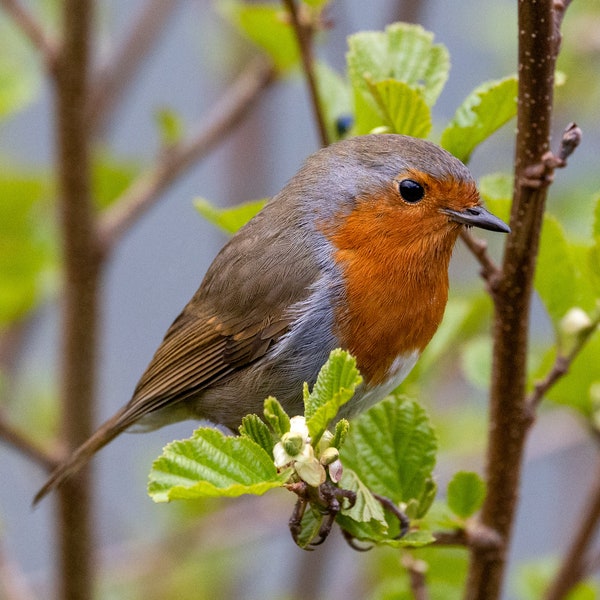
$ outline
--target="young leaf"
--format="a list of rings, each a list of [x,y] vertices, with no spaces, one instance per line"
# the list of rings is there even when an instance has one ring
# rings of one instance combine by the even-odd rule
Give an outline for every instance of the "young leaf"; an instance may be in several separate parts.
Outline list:
[[[92,190],[95,205],[97,209],[102,210],[108,207],[129,187],[139,170],[139,166],[130,160],[123,160],[111,155],[107,152],[99,152],[94,155],[92,170]]]
[[[543,302],[555,328],[570,308],[576,304],[576,295],[578,284],[576,275],[577,271],[576,266],[571,258],[571,251],[561,224],[553,216],[545,214],[540,242],[540,246],[534,284]]]
[[[345,419],[340,419],[336,424],[333,437],[330,446],[339,449],[343,446],[344,442],[349,431],[350,426],[349,422]]]
[[[377,522],[381,527],[381,534],[386,532],[388,527],[382,505],[375,499],[369,490],[365,485],[351,469],[345,469],[340,483],[340,487],[346,490],[350,490],[356,493],[356,501],[354,505],[343,510],[343,514],[354,521],[367,523],[371,521]]]
[[[397,23],[388,26],[384,32],[361,32],[350,36],[348,41],[349,49],[347,55],[348,71],[356,102],[362,106],[362,96],[369,96],[367,77],[374,83],[391,79],[402,81],[410,87],[421,91],[428,106],[433,106],[447,79],[449,70],[449,56],[446,48],[440,44],[433,44],[433,34],[416,25]]]
[[[165,447],[162,454],[153,464],[149,479],[148,492],[155,502],[165,502],[176,499],[196,499],[202,497],[226,496],[233,497],[245,494],[260,495],[272,488],[281,486],[289,476],[289,472],[278,474],[272,458],[263,448],[247,437],[226,436],[220,431],[210,428],[198,428],[191,438],[172,442]]]
[[[269,456],[272,456],[275,443],[273,436],[267,425],[255,414],[251,414],[245,416],[242,420],[239,430],[240,435],[247,437],[256,443],[265,450]]]
[[[424,138],[429,134],[432,126],[431,113],[420,90],[415,89],[403,82],[389,79],[373,83],[367,76],[367,84],[373,98],[379,110],[379,120],[388,128],[390,133],[395,133]],[[364,129],[361,122],[357,122],[357,129]],[[368,132],[356,130],[358,134]]]
[[[226,18],[251,41],[266,52],[271,58],[279,71],[285,71],[297,64],[299,57],[299,51],[295,35],[284,11],[279,4],[259,3],[250,4],[236,0],[221,0],[217,5],[222,14]]]
[[[477,146],[508,121],[516,115],[517,78],[513,76],[504,79],[485,83],[478,87],[468,96],[457,110],[453,118],[442,134],[441,139],[441,146],[466,163]]]
[[[155,119],[157,124],[161,139],[162,144],[165,146],[172,146],[181,140],[183,136],[183,123],[179,113],[168,107],[162,107],[156,111]]]
[[[275,434],[279,437],[290,430],[290,419],[289,417],[279,402],[273,397],[268,397],[264,402],[264,415],[266,420],[273,430]]]
[[[448,505],[452,512],[461,518],[465,519],[471,516],[480,509],[486,494],[486,485],[479,475],[473,472],[460,471],[456,473],[448,485],[447,498]]]
[[[479,189],[482,197],[489,210],[507,222],[509,221],[510,217],[511,201],[513,189],[513,178],[511,174],[505,173],[496,173],[483,176],[479,182]]]
[[[214,206],[207,200],[203,198],[197,198],[194,202],[195,209],[208,221],[228,233],[233,234],[260,211],[266,203],[266,200],[259,200],[243,203],[231,208],[220,209]]]
[[[384,400],[353,420],[351,429],[344,445],[340,452],[342,462],[345,468],[353,470],[369,489],[388,498],[397,504],[415,499],[421,499],[431,477],[437,448],[437,440],[424,409],[414,401],[391,396]]]
[[[307,426],[314,445],[318,442],[329,423],[337,414],[341,406],[351,399],[357,386],[361,383],[362,379],[356,367],[356,360],[347,352],[340,349],[332,351],[326,364],[322,367],[311,393],[305,397],[305,414]]]
[[[315,538],[318,534],[323,520],[323,515],[311,505],[309,505],[306,510],[302,518],[300,531],[296,540],[297,545],[301,548],[306,548]]]

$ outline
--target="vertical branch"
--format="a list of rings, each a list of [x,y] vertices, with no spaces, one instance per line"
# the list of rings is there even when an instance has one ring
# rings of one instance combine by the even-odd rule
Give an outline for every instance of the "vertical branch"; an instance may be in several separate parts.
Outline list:
[[[504,543],[499,549],[490,552],[472,551],[466,598],[492,600],[499,597],[504,576],[506,557],[516,510],[520,473],[527,430],[531,422],[526,403],[526,363],[529,321],[529,308],[537,252],[548,184],[542,158],[548,150],[552,109],[555,64],[559,45],[552,0],[519,0],[519,81],[514,200],[511,217],[512,233],[508,236],[501,276],[494,294],[495,306],[493,369],[491,392],[490,423],[486,468],[488,492],[480,517],[483,525],[497,531]]]
[[[312,24],[305,24],[301,19],[296,6],[295,0],[283,0],[289,14],[291,21],[297,40],[300,51],[303,68],[308,86],[315,119],[318,129],[322,145],[326,147],[329,143],[329,138],[320,101],[314,69],[314,60],[312,46],[314,32]]]
[[[63,44],[58,63],[56,82],[56,122],[57,166],[59,186],[59,208],[64,260],[64,287],[62,311],[61,386],[62,441],[67,451],[73,450],[91,434],[95,399],[95,373],[97,340],[99,255],[96,246],[96,235],[90,187],[89,133],[86,118],[89,52],[93,1],[89,0],[65,0],[63,4]],[[81,600],[90,598],[93,577],[90,479],[84,473],[71,479],[58,491],[59,587],[59,598],[66,600]]]

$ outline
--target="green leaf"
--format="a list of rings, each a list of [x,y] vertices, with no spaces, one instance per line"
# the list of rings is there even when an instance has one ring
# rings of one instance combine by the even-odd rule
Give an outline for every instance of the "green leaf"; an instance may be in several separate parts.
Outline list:
[[[155,117],[163,146],[171,146],[179,142],[183,138],[184,127],[181,117],[172,109],[168,107],[162,107],[156,111]]]
[[[505,173],[496,173],[483,176],[479,182],[479,187],[480,193],[485,203],[490,210],[500,218],[508,222],[510,219],[511,201],[513,192],[513,178],[511,174]]]
[[[338,131],[337,120],[341,117],[352,115],[352,106],[350,89],[348,83],[335,71],[324,62],[318,61],[315,64],[315,70],[319,100],[324,117],[329,139],[333,141],[340,139],[340,135]]]
[[[289,417],[279,402],[274,397],[270,396],[264,402],[264,416],[270,426],[278,437],[290,431],[290,419]]]
[[[246,37],[270,56],[279,71],[286,71],[298,63],[300,55],[295,35],[284,10],[276,3],[255,3],[251,4],[235,0],[222,0],[216,4],[221,13]]]
[[[421,91],[413,88],[403,82],[389,79],[373,83],[367,76],[367,83],[378,110],[377,120],[385,126],[389,132],[424,138],[430,133],[432,125],[430,109],[426,103]],[[365,125],[365,120],[361,119],[357,124],[356,134],[368,133],[373,128],[369,122]]]
[[[384,510],[382,506],[373,496],[369,490],[365,485],[351,469],[345,468],[339,485],[343,489],[352,491],[356,493],[356,501],[353,506],[343,509],[342,514],[355,521],[367,523],[373,521],[379,524],[381,534],[385,533],[388,527],[385,518]]]
[[[197,198],[194,202],[194,206],[203,217],[208,221],[228,233],[233,234],[260,211],[266,203],[266,200],[259,200],[243,203],[231,208],[220,209],[211,204],[208,200],[201,198]]]
[[[336,424],[333,437],[330,446],[338,449],[339,450],[343,445],[350,428],[349,422],[345,419],[340,419]]]
[[[323,520],[323,515],[315,508],[310,503],[302,518],[300,531],[297,538],[297,545],[301,548],[306,548],[318,534]]]
[[[341,406],[351,399],[357,386],[361,383],[362,379],[356,367],[356,360],[347,352],[337,348],[331,352],[328,361],[321,369],[311,393],[305,397],[305,411],[306,423],[314,446],[317,443],[330,422],[337,414]]]
[[[0,121],[25,108],[34,100],[40,88],[41,72],[30,44],[22,36],[18,34],[15,28],[10,26],[3,18],[0,22]]]
[[[210,428],[198,428],[190,439],[173,441],[165,447],[161,456],[153,462],[148,488],[149,494],[155,502],[165,502],[177,499],[192,499],[222,496],[233,497],[245,494],[260,495],[272,488],[281,486],[289,476],[289,472],[278,474],[272,458],[257,444],[247,437],[226,436],[220,431]]]
[[[475,89],[463,102],[442,134],[441,139],[441,146],[466,163],[477,146],[508,121],[516,115],[517,78],[513,76],[503,79],[485,83]]]
[[[269,456],[272,456],[275,443],[273,436],[268,426],[255,414],[251,414],[245,416],[242,420],[239,430],[240,435],[247,437],[256,443],[265,450]]]
[[[96,208],[101,210],[107,208],[125,192],[130,186],[139,170],[139,165],[129,160],[119,159],[105,152],[99,152],[94,157],[92,169],[92,191]]]
[[[428,106],[433,106],[447,79],[449,70],[449,56],[445,46],[433,43],[433,34],[416,25],[397,23],[388,26],[384,32],[361,32],[348,37],[349,50],[347,54],[348,71],[353,91],[357,121],[360,112],[373,105],[367,80],[373,83],[391,79],[403,82],[408,86],[421,92]]]
[[[486,492],[486,487],[485,483],[477,473],[471,472],[461,471],[456,473],[448,485],[447,496],[448,505],[454,514],[464,519],[469,517],[479,510],[485,498]]]
[[[344,468],[352,469],[370,490],[388,498],[397,504],[402,502],[407,503],[412,499],[422,499],[432,475],[437,447],[437,440],[424,409],[411,400],[390,396],[355,419],[340,454]]]
[[[479,389],[486,390],[489,386],[491,375],[492,349],[492,341],[488,334],[485,336],[479,336],[466,341],[461,353],[461,360],[463,372],[469,382]]]
[[[47,200],[50,186],[44,174],[11,171],[6,167],[0,177],[0,261],[0,329],[23,316],[53,291],[57,265],[57,253],[54,226],[50,204]]]
[[[540,242],[540,246],[534,283],[535,287],[543,302],[555,328],[570,308],[577,304],[577,291],[578,287],[576,266],[571,257],[571,251],[561,224],[553,216],[545,214]]]

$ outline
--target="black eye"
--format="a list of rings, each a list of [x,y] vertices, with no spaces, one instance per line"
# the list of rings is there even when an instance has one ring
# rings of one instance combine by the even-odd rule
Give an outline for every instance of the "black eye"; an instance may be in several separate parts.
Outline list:
[[[425,193],[423,186],[413,180],[409,179],[405,179],[397,183],[398,185],[399,193],[406,202],[412,203],[416,203],[420,201],[423,197]]]

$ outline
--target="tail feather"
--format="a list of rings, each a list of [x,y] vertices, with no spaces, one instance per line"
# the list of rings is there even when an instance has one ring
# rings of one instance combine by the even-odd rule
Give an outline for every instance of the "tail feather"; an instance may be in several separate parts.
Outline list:
[[[58,487],[68,478],[85,466],[94,455],[98,451],[126,429],[132,424],[130,419],[127,414],[127,407],[126,406],[103,424],[95,433],[73,452],[70,456],[57,466],[43,486],[42,486],[33,499],[33,506],[37,505],[45,496]]]

